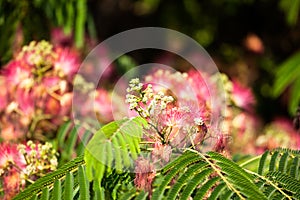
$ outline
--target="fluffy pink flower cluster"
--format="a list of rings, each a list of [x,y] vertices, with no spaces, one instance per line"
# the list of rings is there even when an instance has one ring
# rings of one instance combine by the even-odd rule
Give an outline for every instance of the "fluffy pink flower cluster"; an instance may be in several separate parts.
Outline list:
[[[126,101],[129,105],[129,109],[136,111],[139,115],[147,120],[149,126],[145,129],[144,139],[146,146],[145,148],[150,150],[146,158],[137,159],[135,171],[137,174],[135,180],[135,184],[140,188],[144,189],[151,194],[151,188],[145,186],[150,185],[156,168],[160,168],[178,155],[183,148],[192,148],[201,151],[206,151],[205,143],[207,139],[215,139],[215,146],[209,148],[221,152],[225,149],[226,141],[220,131],[212,130],[209,125],[211,116],[210,94],[208,88],[200,74],[194,70],[188,73],[172,72],[169,71],[159,70],[145,77],[144,83],[141,83],[139,79],[132,79],[129,83],[129,87],[127,90]],[[148,169],[151,171],[146,171]]]
[[[0,177],[1,185],[3,190],[0,194],[3,192],[3,199],[10,199],[26,186],[26,183],[31,182],[51,171],[56,169],[57,165],[56,151],[52,147],[51,143],[41,144],[36,144],[29,140],[26,144],[14,144],[4,143],[0,144]]]
[[[31,42],[28,46],[24,46],[21,52],[9,63],[1,70],[0,99],[0,116],[1,138],[5,140],[20,140],[27,138],[44,139],[43,134],[55,130],[70,113],[72,94],[72,84],[73,78],[79,67],[79,56],[77,52],[68,48],[54,47],[45,40],[40,42]]]
[[[144,78],[146,83],[140,83],[138,79],[133,79],[130,81],[126,102],[129,103],[129,108],[136,111],[140,115],[148,120],[150,127],[146,136],[148,141],[150,141],[164,145],[170,145],[171,147],[182,148],[192,145],[197,146],[204,141],[195,141],[198,134],[205,134],[208,132],[199,131],[198,126],[204,126],[209,120],[210,109],[203,109],[202,103],[205,102],[204,105],[208,105],[205,99],[201,98],[199,102],[200,95],[193,96],[197,90],[193,90],[192,85],[187,84],[189,79],[188,74],[176,72],[172,74],[172,73],[168,71],[159,70],[155,73]]]

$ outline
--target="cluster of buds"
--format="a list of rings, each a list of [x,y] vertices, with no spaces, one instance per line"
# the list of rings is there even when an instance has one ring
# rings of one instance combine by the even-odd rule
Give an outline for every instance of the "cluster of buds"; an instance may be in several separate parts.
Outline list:
[[[31,141],[29,141],[25,144],[16,144],[2,143],[0,146],[0,176],[4,199],[10,199],[26,186],[27,183],[31,183],[38,178],[43,176],[47,173],[56,169],[58,163],[57,160],[57,152],[55,151],[50,143],[45,143],[44,145],[39,143],[34,143]]]
[[[129,109],[131,110],[135,110],[139,115],[145,118],[147,118],[151,117],[157,109],[161,110],[161,111],[166,109],[168,104],[172,103],[175,99],[171,96],[167,96],[161,91],[157,93],[154,93],[152,84],[146,84],[140,83],[139,78],[134,78],[136,79],[132,79],[129,83],[129,87],[127,89],[128,94],[126,96],[126,101],[129,105]]]
[[[27,138],[41,139],[45,139],[43,134],[46,132],[51,133],[70,115],[72,95],[72,84],[73,78],[79,67],[79,57],[78,53],[68,48],[54,47],[45,40],[40,42],[31,42],[28,46],[24,46],[21,52],[9,63],[1,69],[1,75],[0,80],[1,84],[0,103],[0,118],[1,138],[5,140],[23,140]]]

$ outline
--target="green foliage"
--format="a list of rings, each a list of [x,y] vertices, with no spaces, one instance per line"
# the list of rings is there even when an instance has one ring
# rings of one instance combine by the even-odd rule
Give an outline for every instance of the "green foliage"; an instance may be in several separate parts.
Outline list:
[[[176,160],[172,162],[162,170],[163,180],[155,190],[154,188],[153,199],[187,199],[191,196],[196,199],[201,199],[204,197],[208,197],[213,194],[212,199],[225,199],[225,196],[234,198],[238,197],[241,199],[267,199],[254,183],[254,178],[235,163],[215,152],[210,152],[205,155],[198,152],[190,152],[188,151]],[[176,180],[174,185],[170,180]],[[215,188],[218,192],[212,193]]]
[[[300,102],[300,94],[299,90],[300,86],[300,53],[298,52],[289,58],[283,63],[282,63],[276,71],[275,76],[274,91],[273,93],[274,97],[277,97],[283,93],[287,88],[291,86],[291,94],[289,100],[289,109],[290,113],[295,114],[297,107]]]
[[[22,27],[22,32],[18,31],[24,38],[24,43],[27,43],[33,40],[49,39],[49,34],[52,27],[63,27],[65,33],[69,34],[73,33],[76,47],[82,48],[84,44],[84,37],[86,30],[86,24],[89,28],[92,36],[94,34],[95,30],[92,19],[88,11],[87,4],[87,0],[63,0],[59,1],[51,0],[47,1],[35,0],[27,0],[23,1],[13,0],[8,1],[6,0],[0,0],[0,5],[1,9],[0,16],[0,28],[1,32],[0,37],[1,44],[0,45],[0,49],[1,61],[6,62],[11,58],[13,43],[15,39],[18,28]]]
[[[65,199],[73,199],[69,197],[74,195],[74,193],[79,186],[78,183],[78,179],[81,180],[84,173],[78,173],[78,168],[84,167],[85,163],[82,155],[64,165],[60,168],[53,172],[48,174],[45,176],[39,179],[33,184],[28,187],[22,192],[13,199],[18,200],[23,200],[30,199],[38,195],[42,199],[48,199],[55,196],[69,196]],[[58,189],[60,184],[63,188]],[[64,191],[65,187],[68,191],[66,192]],[[70,192],[70,188],[72,188],[72,193]],[[71,181],[71,179],[75,181]],[[85,177],[82,178],[85,179]],[[73,189],[72,187],[73,184]]]
[[[132,166],[132,162],[136,159],[140,150],[139,145],[143,132],[143,126],[146,126],[147,122],[141,117],[135,117],[137,118],[125,119],[121,120],[112,122],[102,127],[94,136],[88,144],[85,151],[84,158],[87,164],[87,176],[90,181],[96,179],[100,183],[106,171],[110,172],[112,167],[114,166],[118,172],[122,173],[123,170]]]
[[[279,6],[285,13],[286,15],[286,20],[288,24],[292,26],[296,25],[298,19],[300,4],[300,0],[281,0]]]
[[[144,119],[137,117],[112,122],[102,127],[94,136],[87,145],[84,156],[80,156],[64,165],[57,170],[39,179],[14,198],[17,199],[106,199],[110,200],[123,199],[158,199],[166,199],[170,200],[191,198],[196,199],[271,199],[300,199],[299,173],[300,161],[300,151],[281,148],[266,152],[259,157],[252,158],[240,165],[218,153],[214,152],[202,153],[194,150],[188,149],[180,156],[160,169],[157,169],[155,179],[152,185],[152,191],[148,193],[135,187],[134,182],[135,175],[128,171],[140,152],[140,145],[143,129],[147,124]],[[256,171],[249,170],[245,167],[249,163],[253,164],[256,160]],[[68,135],[63,132],[70,128],[68,123],[61,128],[60,135]]]
[[[191,197],[194,199],[299,199],[300,186],[298,173],[299,167],[299,151],[287,149],[276,149],[272,151],[267,151],[261,156],[257,167],[258,173],[246,169],[241,167],[232,161],[215,152],[211,152],[204,154],[197,152],[192,152],[188,151],[164,167],[160,172],[156,179],[154,186],[153,199],[187,199]],[[128,191],[128,199],[133,199],[139,194],[133,191]]]
[[[276,149],[272,151],[266,151],[261,157],[257,167],[258,173],[242,168],[234,162],[215,152],[210,152],[206,154],[188,150],[180,156],[160,170],[153,185],[152,199],[188,199],[191,197],[194,199],[299,199],[300,195],[299,172],[299,151],[287,149]],[[127,172],[120,173],[114,169],[106,174],[99,185],[98,179],[94,179],[89,183],[87,176],[85,164],[83,157],[79,157],[63,166],[56,171],[38,180],[18,195],[15,199],[104,199],[145,199],[149,198],[149,194],[143,191],[138,190],[134,187],[133,182],[134,175]],[[270,168],[271,160],[274,160],[272,165],[276,166]]]
[[[67,200],[80,199],[86,200],[87,199],[94,199],[96,200],[101,199],[116,200],[120,198],[120,196],[133,189],[134,188],[131,174],[127,173],[122,173],[120,174],[113,170],[104,177],[102,185],[101,186],[97,180],[95,180],[90,183],[87,177],[85,163],[82,155],[64,165],[56,171],[48,174],[38,180],[23,191],[14,198],[16,200],[20,199],[24,200],[31,199],[46,199],[44,200],[52,199],[56,200],[61,199]],[[147,195],[142,193],[139,195],[142,200],[141,196]]]
[[[77,156],[83,155],[85,147],[87,144],[92,135],[92,132],[82,126],[78,125],[74,125],[71,121],[67,121],[62,125],[58,128],[57,136],[54,142],[58,151],[60,152],[59,165],[63,164],[69,161],[73,158]],[[79,137],[78,133],[80,133],[82,137]]]
[[[292,150],[288,149],[279,148],[271,151],[266,151],[262,156],[259,163],[258,170],[258,174],[256,174],[258,182],[257,184],[260,185],[261,189],[268,197],[268,199],[284,198],[291,199],[299,199],[300,195],[299,184],[299,169],[300,165],[299,160],[300,152],[296,150]]]

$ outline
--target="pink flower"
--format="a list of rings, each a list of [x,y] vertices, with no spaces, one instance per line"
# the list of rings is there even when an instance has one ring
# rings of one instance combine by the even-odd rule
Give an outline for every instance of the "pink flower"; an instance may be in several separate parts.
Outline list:
[[[3,178],[3,189],[4,193],[3,200],[9,200],[11,199],[21,191],[19,190],[23,187],[20,185],[21,180],[19,172],[15,168],[7,172]]]
[[[163,164],[165,164],[169,162],[171,154],[172,154],[172,150],[171,146],[167,145],[164,145],[158,142],[157,141],[154,145],[154,148],[152,152],[151,151],[151,155],[153,163],[159,163],[161,167]]]
[[[0,170],[4,170],[13,166],[11,165],[16,165],[18,168],[23,169],[25,168],[26,164],[25,160],[19,152],[16,144],[2,143],[0,145]]]
[[[6,78],[2,76],[0,76],[0,113],[5,109],[8,103],[8,96],[7,92],[8,93],[6,84],[5,81],[6,83]]]
[[[13,60],[5,66],[4,67],[2,71],[2,73],[5,77],[8,85],[6,86],[10,87],[14,87],[21,83],[26,81],[27,79],[31,79],[32,77],[32,73],[29,65],[24,62],[25,61],[19,60]]]
[[[167,70],[160,70],[160,69],[152,74],[145,77],[145,83],[152,83],[154,91],[158,92],[159,91],[164,91],[168,95],[174,96],[175,101],[179,107],[187,107],[191,109],[190,115],[194,115],[191,118],[196,117],[195,115],[200,116],[205,120],[209,120],[210,116],[210,98],[211,98],[207,84],[199,72],[195,70],[191,70],[187,73],[182,73],[178,72],[172,73]]]
[[[50,171],[56,169],[57,164],[56,151],[52,147],[51,143],[41,144],[34,143],[31,141],[29,141],[25,144],[18,144],[0,143],[0,175],[1,187],[4,192],[3,199],[10,199],[18,193],[20,189],[24,189],[27,180],[35,181],[39,177],[43,176]]]
[[[150,125],[150,127],[146,132],[146,140],[153,142],[159,142],[164,145],[166,144],[176,148],[190,147],[192,146],[199,150],[201,145],[208,137],[213,136],[215,131],[210,130],[211,111],[210,107],[210,92],[202,76],[197,71],[190,71],[190,73],[183,73],[177,72],[173,73],[159,69],[152,74],[145,77],[145,83],[140,83],[138,79],[132,79],[129,83],[129,88],[127,89],[126,102],[129,103],[130,110],[135,110],[140,115],[146,119]],[[201,125],[196,123],[196,120],[201,121]]]
[[[60,103],[61,108],[60,109],[60,115],[63,116],[68,116],[71,109],[72,103],[73,93],[69,92],[70,93],[66,93],[61,96]]]
[[[99,88],[97,90],[85,93],[82,95],[76,95],[75,100],[73,98],[73,109],[75,109],[78,114],[78,116],[76,116],[86,120],[87,119],[94,119],[101,123],[107,123],[113,120],[112,103],[111,94],[107,91],[103,89]]]
[[[1,138],[5,141],[16,141],[24,137],[28,129],[27,125],[26,127],[22,127],[24,126],[13,121],[8,121],[10,122],[5,122],[1,124]],[[24,123],[29,123],[27,122],[26,122]]]
[[[196,96],[199,104],[202,104],[210,100],[211,96],[210,92],[208,87],[213,87],[206,82],[202,76],[206,76],[206,73],[200,74],[200,72],[196,70],[190,70],[188,73],[188,81],[190,85],[191,85]]]
[[[106,123],[113,120],[112,107],[111,102],[111,98],[107,91],[102,89],[98,89],[95,94],[94,111],[96,113],[97,117],[100,122]]]
[[[53,77],[43,77],[42,82],[42,83],[45,88],[49,88],[50,89],[59,85],[59,83],[61,80],[62,79],[56,76],[51,76]]]
[[[68,35],[63,32],[65,31],[61,28],[53,28],[51,31],[51,43],[56,46],[64,46],[62,47],[68,46],[68,47],[72,46],[73,42],[73,39],[71,34]]]
[[[26,166],[26,162],[24,158],[19,152],[16,144],[3,143],[1,144],[0,145],[0,179],[2,179],[2,188],[4,192],[4,194],[3,199],[7,199],[8,200],[15,196],[20,190],[24,185],[21,184],[20,170],[25,170]]]
[[[34,115],[35,105],[35,100],[30,91],[27,91],[23,89],[18,89],[16,92],[16,97],[15,95],[16,101],[17,105],[18,103],[18,108],[21,110],[24,115],[31,117]]]
[[[53,131],[64,121],[61,119],[66,119],[70,116],[72,91],[72,79],[79,66],[79,55],[73,50],[66,48],[54,47],[46,41],[37,42],[33,41],[28,45],[23,47],[21,52],[7,65],[1,71],[4,77],[0,81],[1,85],[6,86],[7,90],[0,90],[0,125],[2,129],[1,135],[7,139],[10,138],[18,139],[11,136],[28,135],[26,131],[30,130],[30,134],[34,137],[35,132],[46,132]],[[23,132],[23,134],[18,133]]]
[[[155,169],[153,164],[149,162],[149,160],[143,158],[139,158],[136,160],[136,164],[135,171],[136,175],[134,181],[134,182],[137,188],[141,190],[145,190],[147,192],[151,195],[152,191],[152,183],[154,179],[155,175]]]
[[[55,51],[58,56],[59,57],[55,60],[54,65],[55,70],[58,72],[59,77],[67,76],[68,80],[72,81],[75,74],[78,71],[79,67],[79,55],[74,51],[70,49],[66,48],[59,48],[59,47],[55,49]]]
[[[241,85],[239,82],[235,81],[233,81],[233,89],[231,97],[235,105],[241,108],[252,112],[254,108],[253,108],[255,104],[255,98],[251,90],[251,89]]]
[[[214,151],[219,152],[221,152],[222,153],[225,149],[227,146],[228,141],[226,140],[228,140],[228,136],[227,136],[222,133],[218,133],[216,137],[217,140],[214,147]]]

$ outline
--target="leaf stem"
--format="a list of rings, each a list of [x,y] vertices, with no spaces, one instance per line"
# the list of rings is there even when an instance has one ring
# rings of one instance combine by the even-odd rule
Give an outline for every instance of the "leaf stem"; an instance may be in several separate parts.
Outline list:
[[[245,200],[246,200],[246,198],[242,196],[240,192],[232,185],[222,173],[222,171],[212,162],[204,155],[201,153],[192,149],[188,149],[188,150],[196,153],[202,157],[213,169],[218,175],[225,183],[228,187],[231,190],[237,194],[240,198],[240,199]]]
[[[270,180],[266,177],[258,174],[259,173],[256,173],[250,170],[244,169],[245,171],[251,174],[256,176],[265,181],[269,184],[271,185],[282,194],[287,198],[287,199],[292,200],[292,198],[286,194],[283,190]]]
[[[253,162],[261,158],[261,155],[257,156],[256,156],[246,161],[239,165],[241,167],[247,166],[248,164]]]

